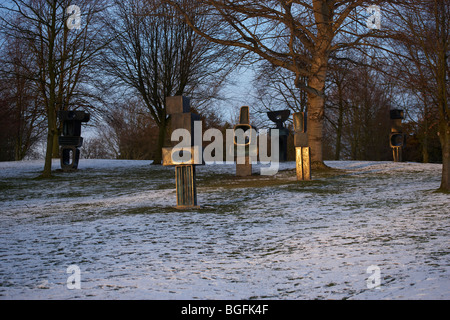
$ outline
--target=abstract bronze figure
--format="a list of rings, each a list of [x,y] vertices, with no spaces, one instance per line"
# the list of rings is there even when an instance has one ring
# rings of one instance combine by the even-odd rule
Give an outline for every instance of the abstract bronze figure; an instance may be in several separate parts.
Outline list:
[[[394,162],[402,162],[402,155],[403,147],[405,143],[405,138],[407,137],[403,134],[402,125],[402,121],[404,118],[404,114],[403,110],[398,109],[394,109],[390,111],[391,134],[390,135],[390,145],[393,151],[393,158]]]
[[[83,145],[83,139],[81,136],[81,123],[87,123],[90,119],[90,114],[83,111],[58,111],[58,117],[62,124],[63,129],[62,136],[60,136],[58,140],[60,147],[61,169],[66,172],[78,170],[80,154],[79,148]]]
[[[289,130],[284,126],[284,122],[289,118],[290,114],[290,110],[283,110],[277,111],[267,112],[268,118],[276,124],[276,127],[273,129],[279,129],[279,162],[283,162],[287,161],[287,141],[289,134]]]

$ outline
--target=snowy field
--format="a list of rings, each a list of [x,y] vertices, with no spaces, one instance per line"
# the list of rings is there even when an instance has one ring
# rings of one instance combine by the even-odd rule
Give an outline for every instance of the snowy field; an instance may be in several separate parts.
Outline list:
[[[55,178],[46,180],[35,179],[44,166],[42,162],[0,162],[0,299],[291,299],[450,299],[450,195],[434,192],[439,187],[441,165],[430,164],[344,161],[326,163],[337,170],[313,175],[314,182],[297,182],[294,173],[295,163],[285,163],[277,176],[269,177],[256,175],[248,178],[235,178],[233,165],[206,165],[198,168],[198,201],[202,208],[193,210],[176,210],[174,169],[150,165],[148,161],[81,160],[78,173],[55,172]],[[69,289],[67,267],[77,265],[80,271],[80,289]],[[379,270],[379,286],[375,286],[377,274],[371,266]],[[54,169],[59,169],[59,163],[54,161]]]

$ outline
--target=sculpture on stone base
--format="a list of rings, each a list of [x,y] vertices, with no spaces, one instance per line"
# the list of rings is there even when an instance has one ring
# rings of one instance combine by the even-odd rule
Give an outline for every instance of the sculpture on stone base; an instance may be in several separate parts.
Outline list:
[[[175,130],[180,129],[187,130],[182,142],[171,141],[171,147],[167,147],[162,149],[163,166],[175,166],[176,193],[177,195],[177,208],[193,208],[198,207],[197,200],[196,175],[196,165],[202,164],[199,156],[202,151],[201,145],[194,145],[195,138],[194,121],[201,121],[199,116],[190,112],[190,99],[183,96],[166,97],[166,113],[170,118],[171,135]],[[190,140],[185,138],[190,136]]]

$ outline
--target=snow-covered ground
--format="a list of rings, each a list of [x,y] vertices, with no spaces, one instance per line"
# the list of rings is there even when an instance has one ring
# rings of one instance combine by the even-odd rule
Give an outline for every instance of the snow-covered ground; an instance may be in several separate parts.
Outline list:
[[[234,165],[206,165],[198,168],[198,201],[202,208],[193,210],[175,210],[174,169],[150,165],[148,161],[80,160],[79,172],[71,173],[55,172],[55,178],[47,180],[35,179],[44,166],[41,161],[0,163],[0,299],[450,299],[450,195],[434,192],[439,187],[441,165],[430,164],[344,161],[326,163],[340,171],[315,175],[312,182],[296,182],[294,170],[281,171],[276,177],[255,176],[241,179],[234,178]],[[71,265],[79,266],[81,289],[68,289],[67,278],[74,276],[67,269]],[[295,163],[282,164],[282,169],[294,169]],[[379,270],[380,286],[374,287],[378,273],[370,270]]]

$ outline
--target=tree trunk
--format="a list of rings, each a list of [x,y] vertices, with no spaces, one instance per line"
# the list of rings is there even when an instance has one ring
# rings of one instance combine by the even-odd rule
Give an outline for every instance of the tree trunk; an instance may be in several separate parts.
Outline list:
[[[441,183],[440,190],[446,192],[450,192],[450,126],[445,121],[441,120],[440,130],[439,135],[442,148],[442,160],[443,164],[442,171],[442,178]]]
[[[429,163],[428,143],[428,138],[429,132],[428,127],[429,129],[428,116],[428,112],[427,107],[425,104],[424,113],[424,120],[422,125],[423,127],[423,132],[421,129],[422,136],[420,140],[421,140],[422,154],[422,162],[425,163]]]
[[[328,57],[324,54],[318,53],[314,63],[312,64],[311,75],[308,79],[308,86],[313,89],[308,92],[308,121],[307,128],[309,145],[311,149],[311,167],[318,169],[326,167],[323,161],[323,132],[324,110],[325,100],[324,93],[327,64]]]
[[[54,136],[57,135],[56,124],[56,113],[54,109],[50,108],[52,110],[49,110],[48,115],[48,124],[47,145],[46,152],[44,169],[41,175],[42,178],[47,178],[51,177],[52,160],[53,150]]]
[[[41,175],[42,178],[47,178],[51,177],[52,158],[53,154],[54,136],[57,135],[56,118],[56,109],[55,105],[56,99],[56,71],[55,65],[56,63],[54,53],[56,37],[56,3],[54,3],[51,8],[52,10],[51,23],[49,27],[48,54],[47,53],[48,60],[47,62],[48,66],[49,80],[48,95],[48,99],[46,107],[48,124],[47,145],[44,169]],[[41,94],[45,97],[47,95],[45,84]]]
[[[22,144],[23,146],[22,136],[20,132],[19,132],[15,142],[15,158],[14,156],[15,161],[19,161],[23,160],[22,151]]]
[[[342,90],[339,90],[339,94],[338,119],[336,137],[336,141],[335,160],[337,161],[340,159],[341,147],[342,140],[343,122],[344,105],[342,97]]]
[[[429,159],[428,144],[428,133],[425,133],[425,134],[422,141],[422,155],[423,163],[429,163]]]
[[[322,147],[323,135],[323,118],[324,98],[311,93],[308,93],[308,122],[307,126],[308,138],[309,145],[311,149],[311,163],[313,167],[318,166],[320,167],[323,163],[323,151]]]
[[[52,154],[52,158],[60,158],[59,143],[59,130],[57,130],[55,134],[53,136],[53,141]]]
[[[437,81],[438,104],[440,117],[439,122],[439,134],[442,150],[442,161],[443,165],[442,170],[442,177],[440,190],[446,192],[450,192],[450,111],[448,103],[448,83],[447,79],[448,73],[448,52],[449,48],[448,35],[449,35],[448,28],[448,6],[447,2],[435,0],[434,3],[434,12],[436,19],[437,32],[436,32],[439,43],[438,48],[439,49],[436,69]]]

